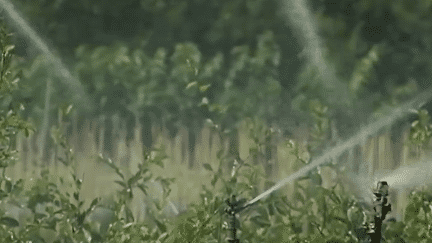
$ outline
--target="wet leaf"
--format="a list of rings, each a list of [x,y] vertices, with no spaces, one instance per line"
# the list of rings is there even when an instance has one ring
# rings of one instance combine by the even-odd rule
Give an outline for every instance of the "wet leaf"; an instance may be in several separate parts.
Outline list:
[[[92,208],[100,202],[101,198],[99,197],[94,199],[93,199],[90,205],[90,208]]]
[[[1,218],[0,219],[0,224],[11,227],[17,227],[19,226],[19,222],[13,218],[9,217],[3,217]]]
[[[199,90],[200,88],[200,92],[204,92],[208,90],[211,86],[209,83],[208,85],[207,85],[200,86]]]
[[[74,199],[78,201],[79,199],[79,193],[75,192],[73,194]]]
[[[277,212],[282,215],[288,215],[289,211],[289,207],[288,209],[287,205],[280,201],[276,201],[274,204],[274,206]]]
[[[137,173],[128,180],[127,185],[131,186],[132,185],[139,181],[142,177],[142,174],[141,173]]]
[[[196,86],[199,84],[197,83],[199,82],[195,81],[190,83],[186,86],[186,90],[191,89],[191,88]]]
[[[148,196],[147,191],[148,187],[142,184],[138,184],[140,185],[137,185],[140,190],[147,196]]]
[[[203,167],[207,170],[210,171],[214,171],[213,170],[210,164],[206,163],[204,165],[203,163]]]
[[[254,216],[256,217],[252,217],[250,220],[257,225],[264,228],[272,226],[271,225],[271,224],[269,220],[264,217],[258,216]]]
[[[218,181],[219,177],[217,174],[215,174],[212,179],[211,181],[211,185],[214,186],[215,186],[216,182]]]
[[[128,187],[125,182],[117,180],[114,182],[118,184],[124,188],[128,188]]]
[[[8,192],[9,194],[12,190],[12,183],[9,179],[7,181],[6,179],[5,185],[7,194]]]

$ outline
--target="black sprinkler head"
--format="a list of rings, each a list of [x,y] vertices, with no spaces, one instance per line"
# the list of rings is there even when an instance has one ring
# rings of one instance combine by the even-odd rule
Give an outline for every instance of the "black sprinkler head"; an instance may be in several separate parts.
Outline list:
[[[389,187],[388,183],[385,181],[379,181],[377,185],[377,188],[375,193],[373,194],[379,194],[381,196],[386,196],[388,195]]]
[[[373,201],[375,214],[373,222],[368,222],[372,224],[367,227],[368,231],[367,233],[369,234],[371,239],[371,243],[381,243],[382,235],[381,231],[382,227],[382,223],[386,216],[391,210],[391,205],[388,201],[387,195],[388,197],[389,186],[386,181],[378,181],[377,188],[373,194],[377,197]]]

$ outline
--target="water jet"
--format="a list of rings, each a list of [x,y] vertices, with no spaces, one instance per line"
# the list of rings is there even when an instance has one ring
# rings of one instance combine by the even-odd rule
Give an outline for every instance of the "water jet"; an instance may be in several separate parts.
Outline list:
[[[392,188],[399,189],[406,189],[411,188],[416,186],[420,186],[430,184],[432,181],[430,177],[432,173],[432,166],[430,158],[422,160],[421,161],[412,165],[400,167],[392,172],[379,176],[384,180],[388,181],[392,186]]]
[[[432,87],[416,96],[414,99],[399,107],[394,109],[394,112],[380,119],[361,129],[357,133],[349,139],[330,149],[329,149],[320,156],[301,168],[296,172],[277,183],[266,191],[259,195],[255,198],[246,203],[246,206],[253,204],[269,195],[269,194],[287,184],[305,175],[310,171],[320,165],[330,162],[332,159],[337,157],[347,150],[352,148],[371,136],[375,134],[387,126],[391,125],[399,119],[409,114],[412,109],[418,109],[422,105],[432,99]]]
[[[94,106],[93,102],[90,98],[86,93],[82,85],[78,79],[74,77],[59,57],[55,56],[46,43],[42,39],[29,25],[19,14],[15,9],[13,4],[12,4],[6,0],[0,0],[0,6],[6,11],[4,11],[12,21],[12,25],[29,39],[33,41],[36,46],[46,57],[54,66],[55,70],[61,81],[65,86],[69,88],[72,94],[72,99],[76,106],[81,108],[89,112],[93,110]]]

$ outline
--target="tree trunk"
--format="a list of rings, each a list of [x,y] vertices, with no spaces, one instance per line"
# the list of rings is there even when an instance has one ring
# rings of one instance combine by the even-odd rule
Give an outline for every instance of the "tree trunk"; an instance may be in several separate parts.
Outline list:
[[[357,175],[359,173],[360,163],[362,163],[364,162],[362,156],[362,145],[358,145],[353,148],[354,151],[352,152],[354,153],[353,158],[353,173],[354,171]]]
[[[145,114],[141,117],[140,122],[141,120],[142,134],[142,140],[144,152],[151,148],[152,144],[152,120],[149,114]]]
[[[113,151],[112,141],[113,139],[113,124],[111,120],[112,119],[106,119],[104,123],[104,135],[100,137],[103,137],[103,141],[101,141],[103,144],[103,152],[107,154],[108,157],[112,157],[113,155],[112,151]]]
[[[274,145],[274,139],[275,138],[271,137],[265,142],[267,143],[265,149],[265,172],[267,177],[270,178],[275,168],[274,168],[277,164],[275,160],[277,159],[277,146]]]
[[[395,123],[391,128],[391,149],[393,154],[394,166],[393,170],[394,169],[398,168],[402,163],[402,153],[404,145],[404,135],[405,131],[409,128],[409,124],[404,120],[405,121],[400,121]]]
[[[239,155],[239,138],[238,129],[234,128],[230,134],[228,136],[229,146],[228,151],[228,155],[229,161],[227,165],[228,170],[230,173],[234,164],[234,159],[239,160],[240,156]]]
[[[197,126],[195,120],[190,127],[189,125],[188,132],[188,150],[189,154],[188,161],[188,167],[189,169],[193,169],[195,160],[195,150],[196,138],[196,134]]]

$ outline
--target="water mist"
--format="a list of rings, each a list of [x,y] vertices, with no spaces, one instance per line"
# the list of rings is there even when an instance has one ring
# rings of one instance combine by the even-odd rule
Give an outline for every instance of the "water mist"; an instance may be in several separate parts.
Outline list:
[[[341,155],[346,151],[363,142],[384,128],[392,125],[398,120],[406,116],[411,113],[413,109],[419,108],[432,99],[432,88],[419,94],[410,101],[398,107],[394,108],[392,113],[383,117],[377,121],[373,122],[359,130],[356,134],[349,139],[340,143],[334,147],[325,151],[322,155],[313,160],[308,164],[304,166],[296,172],[277,183],[272,187],[244,205],[248,206],[266,197],[274,191],[295,180],[306,175],[309,171],[320,165],[328,163]],[[335,73],[335,69],[324,59],[326,52],[322,40],[317,33],[316,21],[308,7],[306,1],[298,0],[284,0],[281,8],[288,21],[294,28],[300,32],[304,40],[304,52],[311,63],[317,67],[323,80],[327,81],[328,87],[330,90],[337,85],[341,85],[342,83]],[[378,180],[371,181],[371,178],[363,177],[355,177],[362,183],[358,183],[362,197],[369,198],[365,193],[370,193],[369,187],[373,182],[377,182]],[[349,93],[348,91],[344,94],[335,94],[339,100],[344,101],[345,96]],[[384,178],[391,186],[395,180],[387,180]]]
[[[390,173],[386,173],[385,175],[379,176],[384,180],[388,182],[394,189],[407,189],[419,186],[429,185],[432,184],[432,178],[431,180],[432,170],[432,158],[428,158],[421,161],[412,165],[400,167]]]
[[[47,45],[42,39],[17,12],[12,4],[6,0],[0,0],[0,6],[12,21],[11,24],[15,25],[16,29],[29,38],[54,66],[56,72],[61,78],[60,80],[69,88],[73,96],[72,98],[74,103],[85,110],[89,111],[94,108],[93,102],[85,92],[83,87],[78,79],[74,77],[68,69],[62,62],[60,58],[55,56],[50,50]]]

